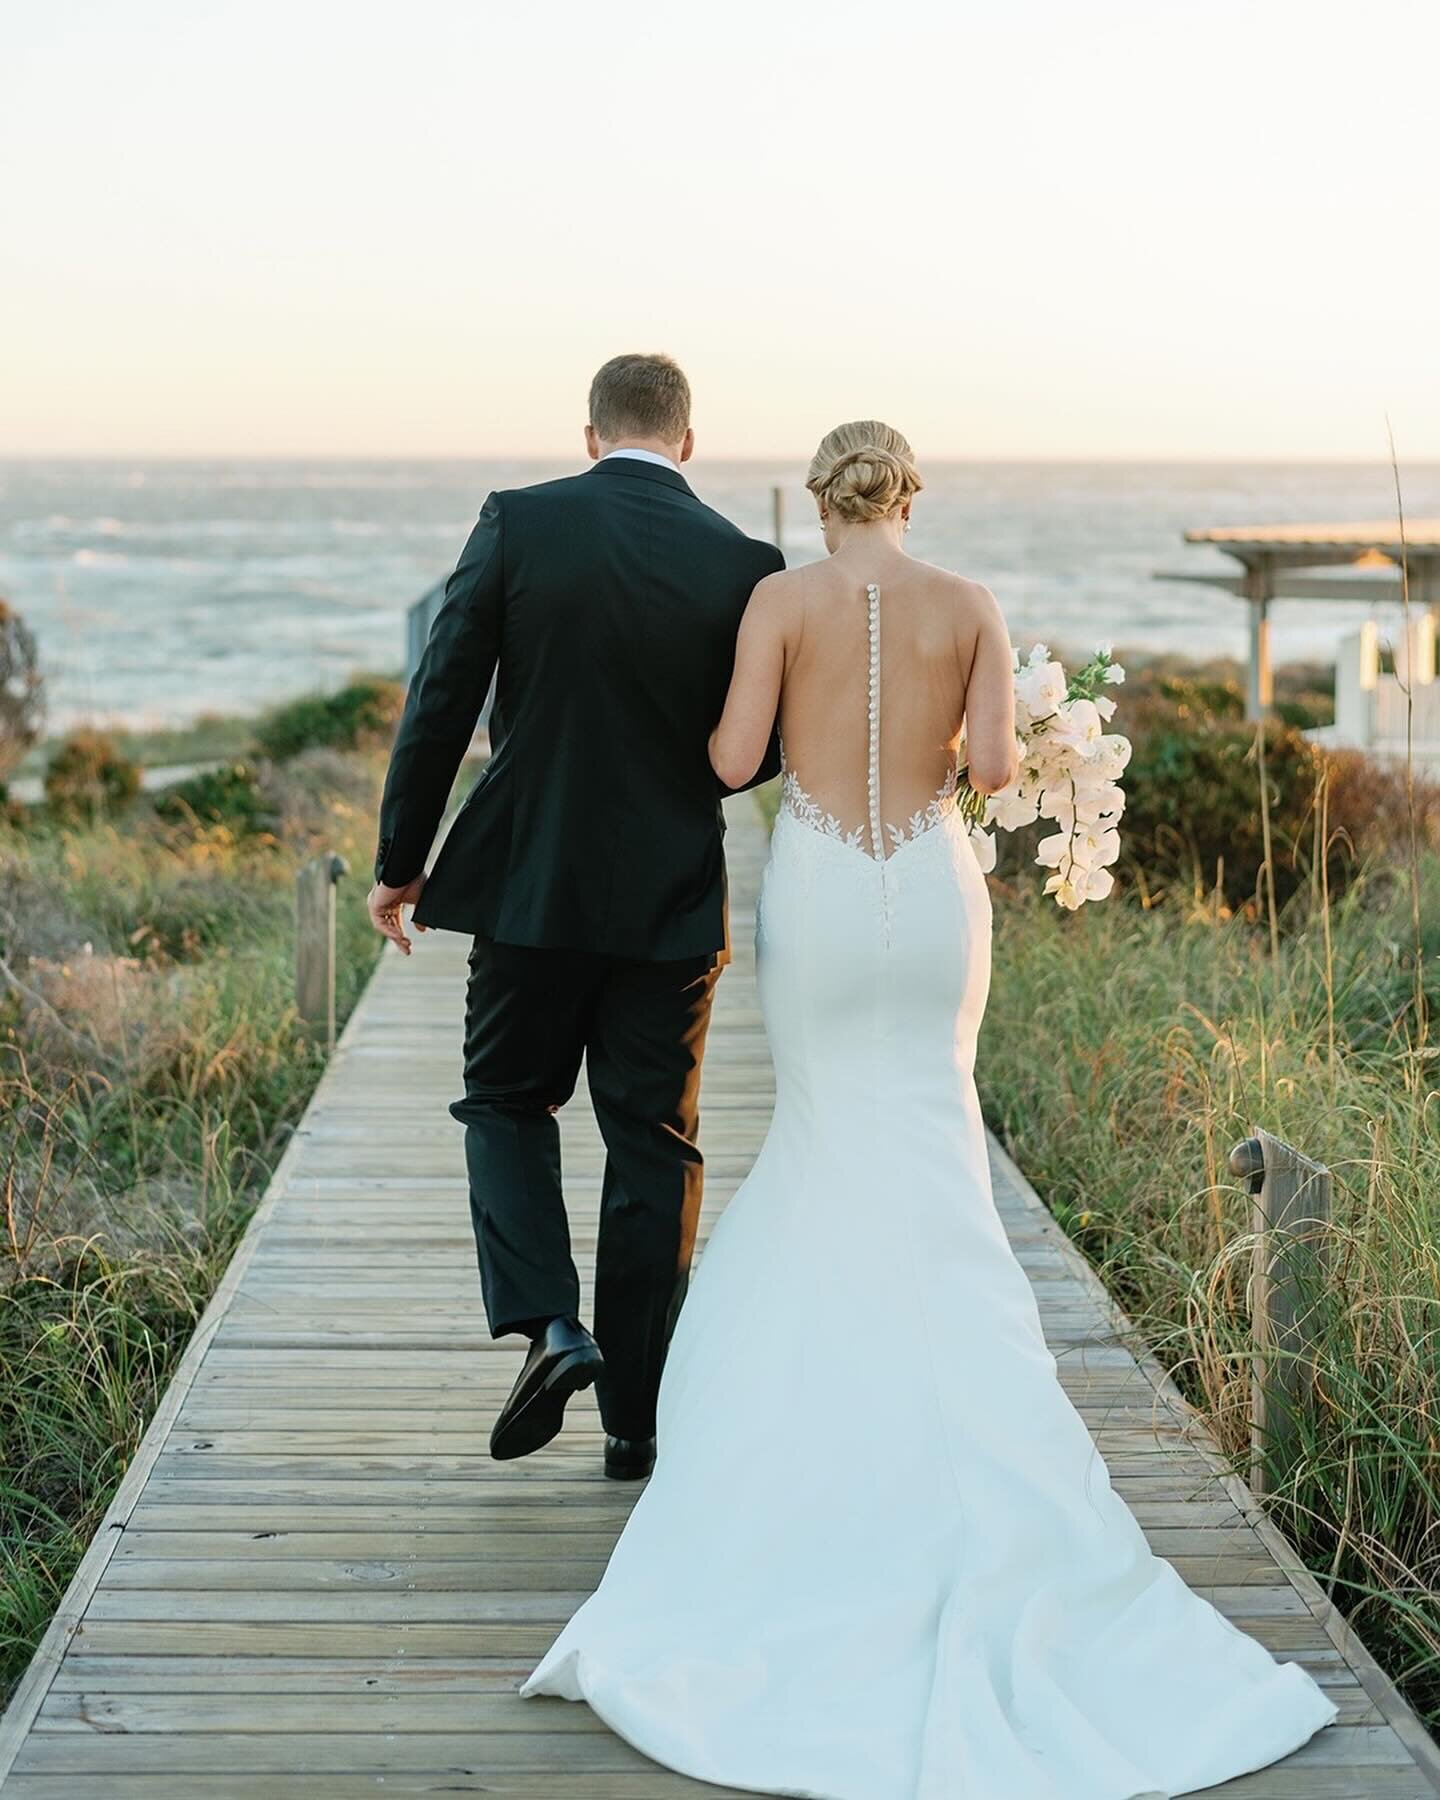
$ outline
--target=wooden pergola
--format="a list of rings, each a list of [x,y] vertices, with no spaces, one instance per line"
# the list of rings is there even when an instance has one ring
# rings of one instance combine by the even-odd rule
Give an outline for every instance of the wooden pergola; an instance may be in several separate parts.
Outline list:
[[[1217,587],[1247,601],[1249,609],[1250,642],[1245,716],[1257,719],[1273,700],[1269,610],[1273,600],[1394,602],[1401,598],[1400,564],[1408,566],[1410,600],[1417,610],[1440,609],[1440,518],[1407,522],[1403,541],[1396,521],[1331,524],[1292,524],[1194,529],[1184,533],[1186,543],[1214,545],[1239,562],[1240,571],[1156,571],[1155,578]]]

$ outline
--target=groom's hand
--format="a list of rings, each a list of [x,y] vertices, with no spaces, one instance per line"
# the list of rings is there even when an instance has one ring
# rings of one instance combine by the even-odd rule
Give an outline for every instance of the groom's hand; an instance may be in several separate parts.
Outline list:
[[[367,897],[367,909],[372,923],[376,930],[396,944],[404,954],[410,955],[412,944],[404,929],[402,908],[407,905],[414,907],[420,899],[425,883],[425,876],[423,872],[403,887],[393,887],[377,881]],[[415,931],[424,931],[426,927],[412,920]]]

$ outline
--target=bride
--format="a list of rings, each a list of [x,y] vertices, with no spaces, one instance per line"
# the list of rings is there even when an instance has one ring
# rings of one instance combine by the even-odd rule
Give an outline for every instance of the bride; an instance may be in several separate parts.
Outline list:
[[[1279,1665],[1154,1557],[1057,1379],[1032,1292],[994,1209],[972,1063],[989,980],[990,897],[953,796],[962,723],[971,782],[993,792],[1015,773],[1011,658],[1003,617],[985,588],[909,558],[902,543],[920,478],[904,437],[876,421],[833,430],[810,465],[829,560],[767,577],[751,599],[711,760],[733,787],[755,774],[778,714],[784,749],[783,794],[757,918],[757,975],[778,1085],[773,1125],[753,1171],[718,1223],[673,1338],[660,1395],[658,1463],[595,1593],[578,1611],[522,1690],[585,1700],[618,1734],[671,1769],[730,1788],[836,1800],[1168,1800],[1266,1765],[1307,1741],[1337,1710],[1298,1664]]]

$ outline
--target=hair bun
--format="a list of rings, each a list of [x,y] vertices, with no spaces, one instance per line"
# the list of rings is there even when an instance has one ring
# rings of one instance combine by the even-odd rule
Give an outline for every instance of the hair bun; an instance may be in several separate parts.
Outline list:
[[[825,506],[847,522],[868,522],[892,515],[922,486],[909,444],[899,433],[877,421],[864,421],[838,427],[827,436],[812,461],[807,484]]]

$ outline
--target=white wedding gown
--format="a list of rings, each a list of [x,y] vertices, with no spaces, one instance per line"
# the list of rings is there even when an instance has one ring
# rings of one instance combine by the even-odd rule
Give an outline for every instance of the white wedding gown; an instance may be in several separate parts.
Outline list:
[[[881,861],[811,802],[789,774],[757,914],[758,984],[778,1081],[774,1122],[754,1169],[717,1224],[675,1331],[660,1394],[657,1467],[616,1547],[601,1586],[572,1619],[522,1690],[586,1701],[614,1731],[672,1770],[736,1789],[838,1800],[1168,1800],[1273,1762],[1334,1718],[1337,1709],[1298,1664],[1279,1665],[1153,1555],[1057,1379],[1032,1292],[993,1206],[973,1062],[989,978],[990,900],[961,815],[943,799],[915,817]],[[878,839],[878,596],[871,590],[871,841]]]

